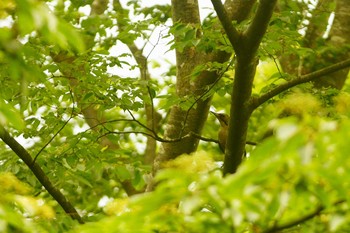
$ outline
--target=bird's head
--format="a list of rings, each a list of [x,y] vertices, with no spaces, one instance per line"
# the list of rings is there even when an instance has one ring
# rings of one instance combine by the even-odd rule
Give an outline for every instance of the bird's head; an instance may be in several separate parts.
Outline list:
[[[230,116],[224,113],[218,113],[211,111],[211,113],[215,115],[215,116],[219,121],[221,126],[223,127],[227,127],[229,122],[230,117],[228,117]]]

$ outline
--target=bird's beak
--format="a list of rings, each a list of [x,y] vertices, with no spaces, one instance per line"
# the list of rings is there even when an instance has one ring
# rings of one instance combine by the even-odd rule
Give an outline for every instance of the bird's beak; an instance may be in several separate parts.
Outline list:
[[[218,114],[216,112],[210,111],[214,116],[218,118]]]

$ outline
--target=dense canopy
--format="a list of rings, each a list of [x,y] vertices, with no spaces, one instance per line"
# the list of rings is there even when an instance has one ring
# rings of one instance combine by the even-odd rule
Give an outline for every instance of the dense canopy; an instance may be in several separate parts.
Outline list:
[[[347,0],[229,0],[193,1],[183,0],[162,1],[108,0],[6,0],[0,4],[0,166],[0,232],[7,232],[276,232],[348,232],[350,228],[349,196],[350,184],[349,134],[350,130],[350,85],[348,81],[350,62],[350,7]]]

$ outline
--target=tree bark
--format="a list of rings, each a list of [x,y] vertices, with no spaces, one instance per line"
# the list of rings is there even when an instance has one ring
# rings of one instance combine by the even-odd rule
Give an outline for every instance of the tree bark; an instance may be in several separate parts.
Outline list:
[[[350,40],[350,6],[349,1],[345,0],[336,0],[335,18],[329,35],[329,45],[337,51],[334,53],[328,53],[326,58],[328,63],[334,63],[339,62],[349,57],[350,53],[350,46],[349,48]],[[344,86],[347,76],[350,70],[347,68],[334,73],[329,76],[322,77],[317,83],[316,81],[316,86],[327,87],[332,87],[340,89]]]
[[[211,102],[209,100],[198,104],[195,110],[188,112],[179,106],[175,106],[171,108],[164,137],[167,139],[177,139],[191,131],[199,133],[204,123],[203,119],[208,111],[207,102]],[[200,64],[201,56],[194,46],[184,48],[183,51],[176,50],[176,67],[177,71],[176,78],[176,93],[181,98],[191,95],[194,90],[194,84],[191,80],[191,73],[196,66]],[[200,20],[198,4],[197,0],[190,1],[184,0],[172,0],[172,19],[174,23],[181,23],[185,25],[190,25],[197,28],[200,24]],[[156,159],[154,166],[155,171],[158,170],[161,162],[176,158],[180,154],[194,152],[198,144],[198,139],[192,136],[178,142],[170,143],[162,143],[161,146],[160,151]],[[180,39],[176,38],[174,39],[177,41]]]
[[[309,23],[306,30],[305,34],[304,39],[301,43],[301,45],[307,48],[317,49],[320,42],[324,40],[322,37],[325,33],[327,29],[328,22],[331,12],[331,5],[335,0],[320,0],[312,11],[311,13],[311,17],[309,17]],[[279,54],[279,61],[282,67],[284,72],[289,74],[296,75],[302,75],[310,72],[314,69],[310,69],[310,65],[312,66],[312,64],[305,65],[306,58],[301,57],[297,54],[289,54],[287,55],[283,54]],[[277,10],[278,12],[283,11],[285,6],[283,4],[279,4],[279,6]],[[300,12],[305,11],[309,11],[309,9],[304,9],[300,5]]]
[[[347,45],[350,41],[350,30],[347,26],[350,22],[350,7],[347,0],[320,0],[315,8],[312,12],[312,16],[305,35],[303,44],[302,45],[307,48],[316,49],[320,47],[320,43],[324,43],[323,47],[328,46],[329,50],[325,52],[317,54],[314,59],[309,59],[306,57],[300,57],[296,54],[287,56],[280,56],[280,63],[284,71],[284,72],[295,75],[303,75],[312,72],[321,68],[341,61],[348,58],[350,53],[349,46]],[[318,79],[313,82],[316,88],[331,87],[341,89],[344,85],[349,69],[344,69],[339,71]],[[335,2],[336,3],[336,7],[334,11],[335,17],[331,29],[327,38],[323,38],[326,32],[329,18],[331,13],[331,4]]]

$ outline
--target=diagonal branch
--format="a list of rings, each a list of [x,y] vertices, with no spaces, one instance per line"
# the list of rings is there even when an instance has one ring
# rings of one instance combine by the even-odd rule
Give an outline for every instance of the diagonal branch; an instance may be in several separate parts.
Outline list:
[[[266,32],[267,29],[274,10],[277,0],[260,0],[256,13],[251,23],[248,28],[244,33],[243,35],[244,37],[243,42],[245,42],[245,45],[242,52],[246,53],[250,53],[254,56],[258,49],[261,41]],[[247,50],[251,51],[249,52],[245,51]]]
[[[61,127],[50,139],[39,151],[35,156],[33,160],[33,165],[36,161],[36,160],[41,153],[54,139],[65,127],[68,123],[73,117],[74,113],[74,100],[73,95],[71,90],[70,89],[70,93],[72,100],[73,104],[72,111],[70,116]]]
[[[0,127],[0,138],[16,153],[18,157],[22,159],[39,181],[45,188],[49,193],[59,204],[64,210],[67,214],[71,216],[71,218],[76,220],[83,225],[84,221],[83,220],[74,207],[67,199],[62,193],[61,191],[54,186],[41,168],[38,164],[34,162],[31,156],[24,147],[15,140],[7,131],[1,124]]]
[[[276,226],[273,227],[263,232],[265,233],[272,233],[279,232],[286,229],[296,226],[313,218],[320,214],[324,209],[324,207],[320,206],[313,211],[304,216],[302,216],[298,219],[291,221],[287,223]]]
[[[262,232],[267,233],[271,233],[280,232],[286,229],[296,226],[305,222],[321,214],[322,212],[325,208],[325,206],[320,205],[311,212],[303,216],[301,216],[297,219],[291,220],[290,222],[286,222],[286,223],[274,226],[271,228],[264,231]],[[339,200],[333,203],[334,206],[341,204],[345,202],[345,200]]]
[[[287,90],[291,88],[300,84],[308,82],[321,77],[327,75],[345,68],[350,67],[350,59],[347,59],[347,60],[334,64],[320,70],[304,75],[303,75],[285,83],[280,85],[259,97],[253,97],[250,102],[250,106],[253,110],[255,109],[270,99]]]
[[[241,35],[233,25],[222,3],[221,4],[221,0],[211,0],[212,3],[220,21],[227,35],[229,40],[235,51],[239,48],[240,38]]]

